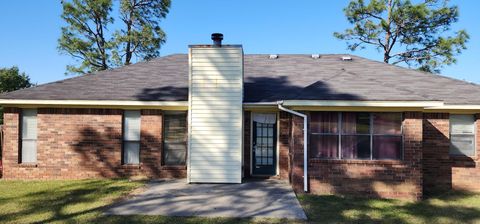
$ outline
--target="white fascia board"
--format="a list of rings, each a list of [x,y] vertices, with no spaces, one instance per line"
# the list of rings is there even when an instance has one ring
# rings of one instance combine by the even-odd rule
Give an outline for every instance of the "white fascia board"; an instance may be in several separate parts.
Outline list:
[[[418,108],[435,107],[440,107],[445,104],[441,101],[355,101],[333,100],[287,100],[283,101],[283,106],[309,106],[332,107],[414,107]]]
[[[480,110],[480,105],[444,105],[442,106],[435,106],[427,107],[424,109],[433,110]]]
[[[81,106],[90,106],[94,105],[115,106],[188,106],[188,101],[124,101],[118,100],[120,101],[108,100],[28,100],[6,99],[0,99],[0,105],[58,105]]]

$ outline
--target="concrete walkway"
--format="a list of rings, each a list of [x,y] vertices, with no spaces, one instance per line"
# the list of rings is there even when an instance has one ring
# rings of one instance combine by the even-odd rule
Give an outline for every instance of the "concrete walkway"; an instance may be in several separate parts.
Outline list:
[[[295,195],[290,186],[285,182],[278,180],[267,180],[251,181],[241,184],[187,184],[185,180],[169,180],[152,182],[147,185],[147,190],[129,199],[115,204],[106,210],[106,214],[123,215],[143,214],[150,215],[179,216],[233,217],[266,217],[273,218],[306,219],[306,216]]]

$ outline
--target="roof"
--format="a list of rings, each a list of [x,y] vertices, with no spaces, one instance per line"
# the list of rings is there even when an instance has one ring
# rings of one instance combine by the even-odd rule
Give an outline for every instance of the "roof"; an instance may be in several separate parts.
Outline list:
[[[274,102],[280,100],[329,100],[402,101],[442,101],[446,104],[463,104],[480,105],[480,86],[475,84],[442,76],[399,67],[351,55],[353,61],[344,61],[340,58],[345,55],[328,54],[320,55],[320,59],[313,59],[311,55],[301,54],[282,54],[276,59],[270,59],[268,54],[245,54],[244,59],[244,102]],[[188,101],[188,54],[175,54],[118,68],[75,77],[12,92],[1,94],[0,99],[62,100],[124,100],[147,101]]]

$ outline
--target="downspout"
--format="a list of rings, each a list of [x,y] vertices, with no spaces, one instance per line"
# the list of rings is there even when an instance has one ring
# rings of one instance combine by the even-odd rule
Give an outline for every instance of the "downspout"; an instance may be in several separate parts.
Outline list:
[[[304,122],[303,135],[304,133],[304,145],[303,143],[304,149],[304,192],[307,192],[308,190],[308,157],[307,152],[308,154],[307,147],[307,116],[304,114],[286,108],[282,106],[283,102],[284,101],[278,101],[277,104],[279,109],[298,116],[302,117]]]

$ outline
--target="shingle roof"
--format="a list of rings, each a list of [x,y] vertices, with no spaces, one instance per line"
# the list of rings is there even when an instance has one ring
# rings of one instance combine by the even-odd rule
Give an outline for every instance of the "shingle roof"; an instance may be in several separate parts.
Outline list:
[[[269,59],[269,55],[259,54],[246,54],[244,58],[244,102],[273,102],[279,100],[354,100],[425,101],[436,100],[443,101],[447,104],[473,104],[480,105],[480,86],[470,83],[442,76],[399,67],[351,55],[353,61],[341,61],[341,55],[323,55],[318,59],[312,59],[310,55],[281,55],[276,59]],[[8,93],[1,94],[0,99],[76,100],[129,100],[152,101],[188,101],[188,56],[184,54],[175,54],[119,68],[76,77]]]

